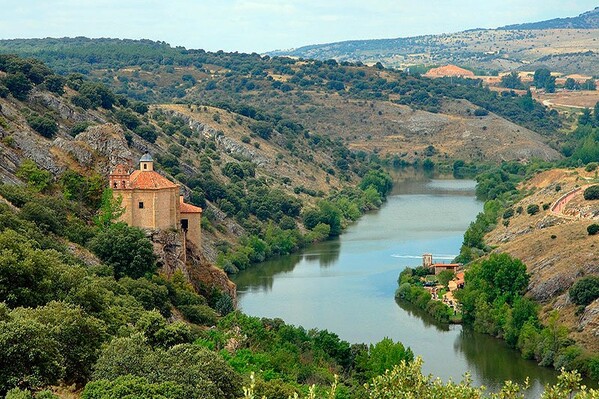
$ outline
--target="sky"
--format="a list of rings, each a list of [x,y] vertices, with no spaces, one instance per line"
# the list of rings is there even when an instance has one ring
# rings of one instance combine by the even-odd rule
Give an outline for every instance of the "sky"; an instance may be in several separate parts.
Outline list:
[[[474,28],[493,28],[513,23],[532,22],[559,17],[575,16],[599,5],[597,0],[332,0],[0,0],[0,39],[78,36],[161,40],[176,46],[213,51],[217,50],[262,53],[270,50],[295,48],[305,45],[360,39],[394,38],[427,34],[449,33]]]

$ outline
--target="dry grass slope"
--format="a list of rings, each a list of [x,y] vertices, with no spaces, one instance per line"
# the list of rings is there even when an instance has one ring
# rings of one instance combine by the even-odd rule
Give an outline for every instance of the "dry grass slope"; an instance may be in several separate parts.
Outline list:
[[[586,229],[589,224],[599,222],[599,201],[585,201],[582,197],[582,191],[578,192],[565,208],[563,216],[552,213],[550,209],[543,210],[542,204],[552,204],[569,191],[598,180],[595,173],[586,172],[582,169],[557,169],[541,173],[524,184],[521,188],[531,193],[513,207],[523,206],[522,215],[515,214],[507,228],[499,223],[497,228],[487,235],[486,242],[500,252],[505,252],[522,260],[532,275],[528,294],[543,304],[543,315],[554,309],[558,309],[561,319],[570,329],[572,336],[584,346],[595,351],[599,350],[599,341],[597,337],[599,333],[599,303],[590,304],[582,315],[576,316],[576,306],[569,301],[568,290],[577,279],[587,274],[599,274],[599,239],[595,236],[588,236]],[[531,204],[537,204],[542,209],[537,215],[531,216],[526,213],[526,207]],[[562,189],[556,192],[558,186]]]

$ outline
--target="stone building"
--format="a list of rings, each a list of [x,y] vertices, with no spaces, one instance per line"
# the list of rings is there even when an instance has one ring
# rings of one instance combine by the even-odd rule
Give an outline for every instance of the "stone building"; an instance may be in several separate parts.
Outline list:
[[[109,183],[115,198],[121,198],[121,204],[124,208],[124,212],[119,220],[125,222],[129,225],[146,229],[159,230],[174,229],[181,230],[184,235],[185,241],[189,241],[199,248],[201,243],[201,217],[202,209],[198,207],[184,202],[183,197],[180,193],[180,186],[170,181],[155,171],[152,157],[148,154],[144,154],[139,162],[139,168],[130,173],[128,167],[122,164],[117,165],[109,177]]]
[[[440,273],[445,270],[449,270],[456,273],[458,269],[462,266],[462,264],[456,263],[434,263],[432,254],[428,253],[424,253],[422,257],[423,261],[423,267],[436,275]]]

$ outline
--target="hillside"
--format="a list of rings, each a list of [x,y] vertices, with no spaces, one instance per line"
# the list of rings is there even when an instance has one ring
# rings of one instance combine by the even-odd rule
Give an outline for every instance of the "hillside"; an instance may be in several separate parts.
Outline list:
[[[389,39],[357,40],[333,43],[310,45],[286,51],[274,51],[267,53],[272,56],[287,56],[325,60],[329,59],[370,64],[380,62],[385,66],[394,68],[423,67],[428,68],[441,65],[453,64],[470,69],[481,75],[511,70],[533,70],[540,66],[566,74],[580,73],[594,76],[599,68],[599,47],[597,26],[598,10],[594,9],[577,17],[556,20],[535,24],[516,25],[497,29],[477,29],[454,33]]]
[[[599,29],[599,6],[594,9],[583,13],[575,17],[561,18],[557,18],[544,21],[528,23],[508,25],[497,29],[512,30],[523,30],[546,29]]]
[[[354,149],[375,150],[402,163],[421,163],[429,156],[434,162],[449,163],[454,159],[472,160],[483,159],[498,161],[538,156],[544,159],[555,159],[560,156],[547,145],[558,148],[559,137],[555,134],[561,123],[556,113],[551,113],[538,103],[527,103],[523,97],[501,95],[481,87],[478,81],[458,79],[429,79],[411,76],[396,71],[337,62],[302,61],[277,57],[262,57],[256,54],[215,53],[171,47],[162,42],[76,38],[72,39],[41,39],[0,41],[0,51],[16,52],[23,55],[40,57],[62,73],[83,72],[92,79],[110,86],[117,93],[153,103],[177,102],[219,107],[255,120],[273,121],[277,124],[298,125],[317,138],[327,138]],[[471,115],[479,106],[495,114],[486,118],[476,118]],[[522,153],[498,148],[497,143],[522,148]],[[439,148],[431,154],[423,154],[422,149],[431,146]],[[476,140],[480,129],[489,140]],[[503,134],[520,131],[524,134]],[[416,119],[410,120],[413,112]]]
[[[312,136],[302,127],[287,120],[261,121],[226,110],[213,107],[169,104],[148,106],[110,93],[104,86],[85,81],[80,75],[65,79],[56,76],[42,64],[32,63],[50,77],[65,85],[50,93],[47,82],[35,85],[22,76],[27,91],[17,97],[6,90],[0,100],[0,146],[1,152],[0,175],[3,182],[20,184],[19,169],[25,159],[31,160],[42,169],[49,172],[59,181],[69,170],[87,176],[96,176],[104,182],[110,170],[117,164],[135,165],[141,154],[148,150],[155,157],[161,172],[182,184],[186,195],[194,204],[205,207],[203,253],[210,262],[216,262],[219,254],[226,254],[237,245],[240,237],[249,234],[259,234],[261,228],[283,218],[296,235],[301,232],[297,222],[302,206],[307,209],[321,199],[351,183],[355,185],[368,170],[368,158],[359,159],[342,145],[324,137]],[[3,84],[19,74],[10,71],[32,62],[9,57],[1,59],[0,67],[10,72],[0,72]],[[247,195],[248,190],[270,198],[268,203]],[[284,215],[277,213],[277,207],[290,205],[293,210]],[[288,252],[304,244],[295,236]],[[268,207],[271,214],[256,216],[260,206]],[[90,100],[103,98],[106,103],[90,104]]]
[[[574,191],[565,206],[552,207],[557,201],[578,188],[583,188],[597,182],[596,172],[587,172],[582,168],[576,169],[556,169],[540,173],[522,184],[520,189],[529,194],[519,202],[513,204],[512,209],[522,208],[526,211],[509,218],[509,225],[506,227],[500,224],[484,238],[488,245],[495,248],[494,252],[504,252],[520,259],[526,264],[531,277],[527,294],[543,305],[542,317],[546,322],[551,310],[558,309],[560,316],[560,321],[567,326],[573,338],[585,348],[594,351],[599,350],[599,343],[596,336],[599,320],[596,301],[585,308],[581,313],[569,298],[568,290],[580,277],[599,274],[599,251],[597,251],[597,238],[587,234],[587,225],[599,222],[599,203],[595,201],[587,201],[583,199],[582,190]],[[531,216],[526,212],[527,207],[533,203],[542,208],[538,214]],[[551,205],[548,209],[544,209],[544,204]]]

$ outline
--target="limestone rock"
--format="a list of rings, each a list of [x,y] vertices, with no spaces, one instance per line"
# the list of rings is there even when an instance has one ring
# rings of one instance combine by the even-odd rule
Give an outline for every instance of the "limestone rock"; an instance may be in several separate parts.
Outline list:
[[[157,262],[160,268],[160,272],[167,276],[172,276],[175,272],[180,271],[198,292],[206,296],[210,294],[213,288],[228,294],[236,304],[236,287],[234,283],[230,281],[224,271],[212,265],[204,256],[201,252],[190,243],[187,244],[185,254],[181,235],[178,231],[170,230],[147,231],[154,246],[154,252],[158,257]]]
[[[111,123],[107,123],[101,125],[91,126],[77,136],[73,145],[79,147],[79,151],[91,150],[97,155],[107,160],[101,167],[101,172],[107,174],[118,164],[131,164],[133,158],[133,154],[128,148],[123,129],[119,125]]]
[[[579,326],[581,329],[589,331],[595,336],[599,336],[599,300],[595,300],[595,301],[588,305],[585,310],[581,318]]]

